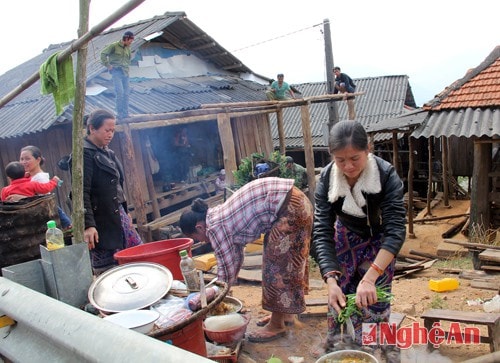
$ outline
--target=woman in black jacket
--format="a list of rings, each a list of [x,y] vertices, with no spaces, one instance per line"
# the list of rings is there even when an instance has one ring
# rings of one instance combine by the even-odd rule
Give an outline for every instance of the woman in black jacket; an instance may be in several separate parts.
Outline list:
[[[383,286],[390,289],[394,272],[395,257],[403,244],[406,235],[405,218],[406,212],[403,202],[403,184],[392,165],[380,158],[370,153],[367,134],[362,125],[355,121],[341,121],[331,129],[329,143],[333,161],[322,170],[315,194],[315,212],[313,230],[312,252],[319,266],[322,275],[328,286],[329,307],[327,349],[331,351],[341,329],[336,318],[346,304],[346,294],[356,294],[356,304],[362,311],[362,315],[351,316],[355,334],[355,343],[360,344],[362,323],[388,322],[390,314],[390,303],[377,303],[376,286]]]
[[[117,264],[113,257],[114,253],[125,248],[131,247],[143,243],[133,227],[131,219],[127,213],[127,205],[123,187],[124,183],[124,174],[121,164],[112,150],[107,147],[114,136],[115,128],[115,118],[113,114],[105,110],[96,110],[90,114],[87,120],[87,135],[84,141],[83,184],[83,193],[85,213],[85,224],[84,239],[90,250],[91,261],[94,274],[98,275]]]

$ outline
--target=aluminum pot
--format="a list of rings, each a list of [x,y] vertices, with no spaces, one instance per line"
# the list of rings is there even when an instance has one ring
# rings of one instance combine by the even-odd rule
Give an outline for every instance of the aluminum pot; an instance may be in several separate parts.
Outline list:
[[[172,274],[168,268],[160,264],[149,262],[136,262],[117,266],[101,274],[92,284],[89,289],[88,296],[90,303],[104,314],[121,312],[146,308],[155,303],[165,296],[169,291],[172,285],[173,279]]]

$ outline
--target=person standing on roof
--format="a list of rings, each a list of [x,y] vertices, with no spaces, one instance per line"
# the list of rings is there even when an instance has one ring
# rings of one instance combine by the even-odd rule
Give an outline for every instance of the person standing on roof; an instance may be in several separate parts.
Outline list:
[[[341,72],[340,67],[334,67],[333,72],[335,76],[335,85],[334,94],[343,93],[341,94],[355,93],[356,85],[351,78],[346,74]],[[356,117],[354,103],[354,96],[345,96],[345,100],[347,101],[348,113],[348,119],[353,121]]]
[[[116,93],[116,110],[118,119],[128,118],[129,88],[129,68],[131,61],[131,51],[130,47],[134,39],[134,34],[130,31],[126,31],[123,35],[121,40],[111,43],[102,50],[101,55],[101,62],[108,70],[111,73]]]
[[[281,73],[277,75],[278,80],[271,83],[270,89],[266,93],[267,98],[270,100],[286,100],[291,98],[295,100],[295,95],[293,91],[287,82],[284,82],[284,75]]]

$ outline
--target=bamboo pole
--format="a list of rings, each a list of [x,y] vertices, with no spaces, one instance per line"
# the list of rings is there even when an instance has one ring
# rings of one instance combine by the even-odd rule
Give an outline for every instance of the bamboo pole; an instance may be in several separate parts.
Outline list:
[[[279,144],[280,154],[283,155],[287,152],[286,151],[285,137],[286,139],[284,127],[283,110],[279,107],[276,114],[277,118],[277,123],[279,139]]]
[[[442,171],[443,189],[444,199],[443,197],[444,206],[446,207],[450,207],[449,201],[449,197],[448,168],[448,140],[445,136],[441,136],[442,145]]]
[[[279,101],[263,101],[241,102],[228,102],[224,103],[204,104],[200,105],[202,109],[213,108],[223,108],[227,107],[231,108],[238,107],[244,107],[267,106],[279,105],[282,107],[289,107],[311,103],[322,102],[330,100],[342,100],[346,95],[353,96],[357,96],[364,95],[366,92],[357,92],[350,94],[329,94],[319,95],[302,98],[291,99]]]
[[[84,46],[97,35],[101,33],[106,29],[146,0],[131,0],[105,19],[72,43],[57,56],[57,62],[60,63],[70,57],[70,55]],[[10,92],[0,99],[0,108],[4,107],[9,102],[36,82],[40,77],[39,72],[34,72],[28,79],[24,81]],[[88,24],[86,28],[88,29]]]
[[[77,58],[77,62],[75,96],[73,112],[72,137],[72,168],[71,172],[72,192],[72,213],[73,237],[73,243],[83,243],[85,226],[84,219],[83,186],[83,140],[81,132],[83,128],[83,117],[85,106],[87,60],[88,50],[86,44],[78,49]],[[80,0],[80,14],[78,35],[80,36],[88,31],[89,10],[90,0]]]
[[[305,105],[306,106],[301,106],[301,115],[302,127],[304,143],[304,150],[308,183],[309,194],[309,198],[314,206],[314,194],[316,185],[315,170],[314,155],[313,151],[312,134],[310,124],[310,119],[309,106]]]

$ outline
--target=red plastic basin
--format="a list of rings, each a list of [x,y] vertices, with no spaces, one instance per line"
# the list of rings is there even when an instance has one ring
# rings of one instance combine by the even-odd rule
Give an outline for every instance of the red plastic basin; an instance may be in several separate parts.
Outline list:
[[[187,250],[189,255],[192,256],[191,251],[193,240],[189,238],[177,238],[146,243],[122,250],[114,254],[114,257],[120,265],[122,264],[134,262],[152,262],[160,264],[168,268],[171,272],[175,280],[184,280],[180,268],[180,259],[179,252],[182,250]]]

